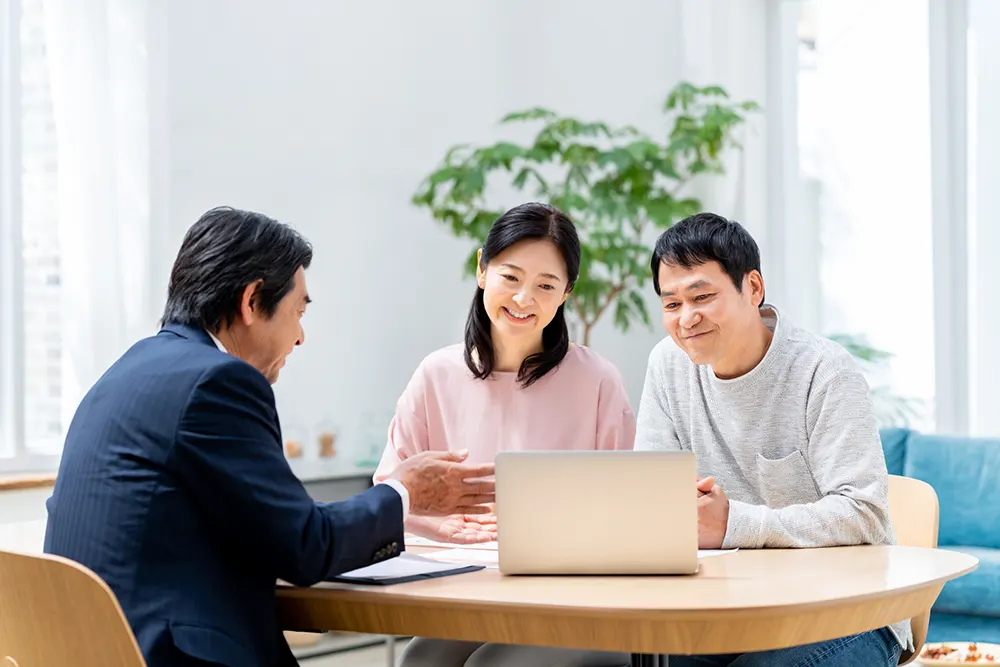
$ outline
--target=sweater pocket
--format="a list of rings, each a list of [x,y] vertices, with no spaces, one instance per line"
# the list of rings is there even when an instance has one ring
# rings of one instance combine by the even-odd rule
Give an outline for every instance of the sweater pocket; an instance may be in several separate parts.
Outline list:
[[[796,450],[781,459],[769,459],[757,452],[757,468],[760,493],[767,506],[772,509],[778,509],[792,505],[816,502],[819,498],[814,479],[800,450]]]

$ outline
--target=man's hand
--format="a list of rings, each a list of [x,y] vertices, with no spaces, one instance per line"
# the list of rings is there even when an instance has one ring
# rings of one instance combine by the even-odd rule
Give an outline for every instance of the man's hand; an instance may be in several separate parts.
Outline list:
[[[696,484],[698,496],[697,502],[698,512],[698,541],[700,549],[721,549],[726,534],[729,514],[729,502],[728,498],[719,485],[715,484],[714,477],[710,476],[703,479],[699,478]]]
[[[699,477],[696,482],[696,488],[698,492],[698,497],[711,492],[712,489],[715,484],[713,475],[706,478]]]
[[[407,522],[407,530],[419,536],[440,542],[463,544],[472,544],[496,541],[497,537],[496,516],[491,514],[485,515],[457,514],[442,518],[421,516],[412,516]]]
[[[467,452],[451,452],[429,451],[419,453],[404,460],[387,478],[400,481],[409,493],[411,515],[446,516],[456,514],[488,514],[493,511],[487,504],[495,501],[495,481],[485,479],[494,475],[494,463],[473,466],[461,464],[467,457]]]

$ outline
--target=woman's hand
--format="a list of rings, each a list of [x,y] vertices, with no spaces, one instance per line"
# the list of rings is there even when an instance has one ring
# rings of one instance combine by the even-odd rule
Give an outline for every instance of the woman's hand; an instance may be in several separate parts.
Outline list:
[[[406,526],[407,530],[421,537],[444,543],[469,544],[490,542],[497,540],[497,531],[496,518],[494,514],[456,514],[443,517],[409,516]]]

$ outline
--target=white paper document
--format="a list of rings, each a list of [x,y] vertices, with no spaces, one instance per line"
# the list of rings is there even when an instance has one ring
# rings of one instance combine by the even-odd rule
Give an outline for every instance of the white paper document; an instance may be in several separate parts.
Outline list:
[[[498,543],[495,541],[483,543],[467,544],[447,543],[435,541],[427,538],[413,535],[406,535],[405,541],[408,546],[425,546],[452,549],[456,548],[495,551],[498,549]]]
[[[400,556],[341,574],[342,578],[379,580],[384,579],[393,579],[435,573],[455,569],[455,563],[429,559],[423,556],[404,552]]]
[[[739,549],[718,549],[698,550],[698,558],[702,558],[726,554],[734,552]]]
[[[452,564],[475,565],[483,565],[489,568],[498,568],[498,551],[490,551],[479,549],[472,549],[461,547],[448,549],[426,554],[428,558]],[[738,549],[698,550],[698,559],[732,553]]]
[[[498,551],[494,551],[479,549],[468,549],[463,547],[448,549],[428,554],[427,557],[452,564],[473,565],[481,565],[491,568],[498,568]]]
[[[444,557],[451,562],[460,562],[451,559],[478,551],[490,551],[494,553],[498,551],[498,541],[462,545],[442,542],[414,535],[406,535],[406,546],[422,546],[446,549]],[[703,558],[727,554],[739,550],[735,549],[712,549],[698,550],[698,558]],[[480,558],[475,557],[468,563],[481,564],[487,562]],[[498,557],[494,555],[489,562],[496,563]],[[440,552],[429,555],[437,559]]]

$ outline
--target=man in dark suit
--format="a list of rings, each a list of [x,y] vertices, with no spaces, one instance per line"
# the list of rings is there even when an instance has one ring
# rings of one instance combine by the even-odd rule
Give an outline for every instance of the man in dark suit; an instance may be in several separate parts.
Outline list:
[[[436,515],[487,511],[493,497],[492,466],[468,466],[458,456],[440,453],[406,459],[388,480],[346,501],[331,504],[313,502],[285,460],[272,386],[291,351],[305,340],[300,320],[309,302],[304,276],[313,256],[309,243],[289,227],[257,213],[222,208],[209,211],[188,231],[172,270],[162,330],[132,346],[96,383],[82,401],[69,428],[54,493],[49,500],[45,551],[78,561],[100,575],[115,592],[150,667],[222,664],[235,667],[276,667],[296,664],[276,620],[275,579],[307,586],[347,571],[396,556],[403,550],[403,521],[408,512]]]

